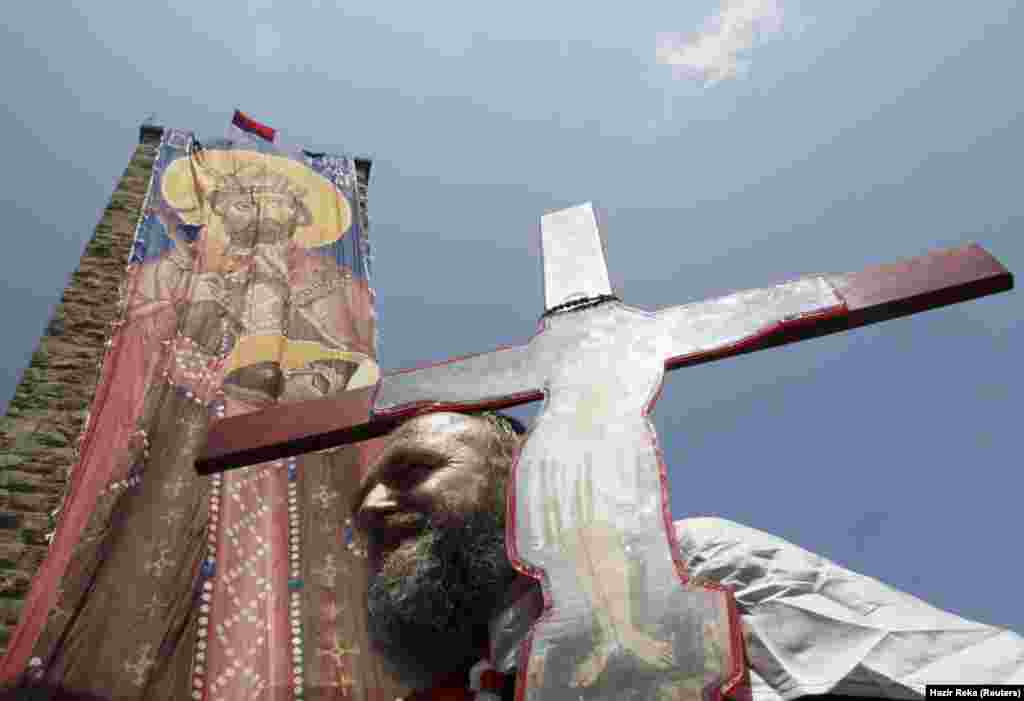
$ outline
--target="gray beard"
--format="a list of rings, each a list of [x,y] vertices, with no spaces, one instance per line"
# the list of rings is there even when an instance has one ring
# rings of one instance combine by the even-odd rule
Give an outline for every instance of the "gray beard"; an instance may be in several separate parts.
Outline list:
[[[506,558],[504,527],[493,514],[482,513],[471,516],[462,526],[427,526],[423,533],[404,543],[387,557],[380,572],[370,579],[367,595],[368,631],[371,645],[382,657],[387,669],[398,681],[415,689],[428,688],[444,677],[467,668],[479,660],[481,644],[486,644],[487,626],[516,574]]]

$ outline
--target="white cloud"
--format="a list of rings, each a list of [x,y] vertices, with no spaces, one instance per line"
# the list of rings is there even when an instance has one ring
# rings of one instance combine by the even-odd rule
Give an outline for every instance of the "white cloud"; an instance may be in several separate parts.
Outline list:
[[[658,63],[672,66],[676,77],[694,79],[710,84],[742,75],[750,63],[743,55],[758,43],[783,31],[782,0],[722,0],[720,11],[707,19],[698,33],[687,35],[677,32],[658,33],[656,54]]]

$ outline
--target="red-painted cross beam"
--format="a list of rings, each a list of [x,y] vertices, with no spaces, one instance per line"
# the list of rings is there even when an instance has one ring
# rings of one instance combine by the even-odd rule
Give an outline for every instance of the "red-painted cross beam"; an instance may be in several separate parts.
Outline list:
[[[434,411],[497,408],[546,399],[514,467],[509,495],[508,548],[514,566],[541,580],[548,607],[521,650],[517,699],[575,698],[583,691],[587,699],[620,699],[642,677],[657,688],[674,688],[672,698],[700,699],[729,693],[744,678],[743,655],[734,601],[726,590],[690,582],[678,557],[668,506],[667,475],[648,416],[668,370],[802,340],[1011,289],[1012,275],[980,246],[973,244],[851,274],[807,276],[792,282],[653,312],[628,307],[612,296],[601,241],[590,204],[548,214],[542,220],[546,310],[536,335],[527,343],[424,368],[387,373],[376,387],[223,420],[213,426],[198,471],[208,473],[328,448],[381,435],[409,416]]]

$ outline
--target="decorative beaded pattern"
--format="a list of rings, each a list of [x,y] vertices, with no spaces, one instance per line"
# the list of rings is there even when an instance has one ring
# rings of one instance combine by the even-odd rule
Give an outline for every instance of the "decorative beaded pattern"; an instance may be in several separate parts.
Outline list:
[[[293,305],[304,306],[316,300],[329,295],[336,290],[351,282],[352,274],[347,271],[324,271],[319,274],[317,280],[308,286],[294,292],[291,297]]]
[[[204,666],[209,672],[203,681],[207,686],[210,701],[260,698],[273,671],[266,667],[267,660],[273,665],[272,651],[283,642],[279,637],[273,593],[276,589],[273,573],[277,552],[273,534],[275,505],[272,497],[282,464],[256,466],[218,477],[218,483],[210,495],[210,534],[208,538],[208,554],[203,566],[208,586],[210,611],[201,610],[203,626],[198,633],[198,643],[207,657]],[[193,684],[201,680],[194,673]]]
[[[167,357],[162,374],[168,384],[173,385],[180,396],[197,404],[205,404],[209,405],[217,400],[222,400],[224,395],[221,389],[228,352],[224,351],[218,355],[213,355],[202,350],[194,340],[186,336],[180,335],[173,339],[162,342]],[[222,341],[222,349],[228,345],[226,335]]]
[[[114,480],[100,490],[99,496],[115,493],[141,485],[142,481],[142,476],[145,466],[145,462],[149,457],[149,441],[145,431],[140,430],[134,435],[142,441],[143,446],[140,457],[132,463],[128,470],[128,474],[121,479]]]
[[[286,458],[288,487],[289,535],[289,551],[290,573],[289,580],[291,645],[293,668],[293,687],[296,700],[304,698],[303,655],[302,612],[301,523],[299,511],[298,486],[298,466],[296,457]]]
[[[207,641],[209,633],[213,585],[212,580],[216,573],[217,541],[222,476],[218,474],[211,477],[209,500],[209,516],[207,532],[206,555],[202,562],[200,574],[201,588],[197,634],[192,673],[192,700],[203,701],[206,682],[206,669]]]
[[[353,526],[351,517],[345,519],[343,536],[345,547],[353,556],[362,559],[367,558],[367,552],[365,544],[356,532]]]

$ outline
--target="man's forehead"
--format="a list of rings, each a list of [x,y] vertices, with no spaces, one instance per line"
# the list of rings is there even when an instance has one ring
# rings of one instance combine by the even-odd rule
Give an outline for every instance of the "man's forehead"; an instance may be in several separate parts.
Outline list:
[[[368,490],[380,477],[382,472],[386,471],[396,464],[415,462],[435,464],[445,462],[452,456],[452,452],[469,445],[484,445],[476,442],[481,435],[479,424],[483,421],[475,417],[451,413],[436,413],[410,419],[392,433],[386,445],[370,466],[363,480],[363,486],[356,494],[353,512],[357,509]]]
[[[409,433],[417,433],[433,435],[449,435],[461,433],[476,427],[477,418],[461,414],[448,412],[441,412],[424,415],[414,418],[402,424],[397,433],[401,435]]]
[[[440,448],[476,444],[482,436],[482,421],[475,417],[453,413],[436,413],[410,419],[394,432],[384,453],[390,452],[388,448],[398,448],[413,444],[425,447]]]

